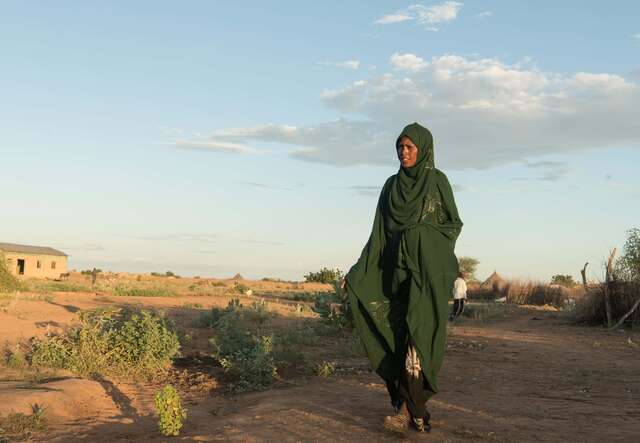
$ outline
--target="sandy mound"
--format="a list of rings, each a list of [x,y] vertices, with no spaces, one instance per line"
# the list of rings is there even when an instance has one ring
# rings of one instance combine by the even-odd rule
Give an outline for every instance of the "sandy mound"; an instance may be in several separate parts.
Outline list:
[[[83,419],[100,415],[108,417],[119,414],[120,410],[106,390],[112,385],[109,381],[98,381],[70,378],[35,385],[22,382],[0,382],[0,415],[3,416],[11,412],[18,412],[30,414],[32,410],[31,406],[36,404],[44,408],[49,419],[56,420]]]

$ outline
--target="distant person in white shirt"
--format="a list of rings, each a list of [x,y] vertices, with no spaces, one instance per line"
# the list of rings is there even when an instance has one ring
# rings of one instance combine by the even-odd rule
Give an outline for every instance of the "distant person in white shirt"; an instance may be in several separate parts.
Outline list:
[[[458,277],[455,281],[453,291],[454,302],[453,309],[450,316],[449,320],[453,321],[463,313],[464,307],[464,303],[466,299],[467,295],[467,286],[465,281],[463,272],[459,272]]]

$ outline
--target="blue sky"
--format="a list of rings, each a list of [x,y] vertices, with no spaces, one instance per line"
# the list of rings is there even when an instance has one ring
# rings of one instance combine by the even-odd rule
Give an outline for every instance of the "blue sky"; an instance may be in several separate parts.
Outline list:
[[[585,260],[593,264],[592,279],[610,247],[623,245],[626,230],[640,224],[639,131],[637,112],[640,102],[640,5],[636,2],[537,2],[534,9],[526,2],[491,1],[414,3],[397,1],[307,2],[30,2],[6,1],[0,16],[0,146],[3,195],[1,241],[55,246],[70,254],[70,266],[142,272],[171,270],[188,275],[301,278],[304,273],[325,266],[349,269],[368,237],[379,187],[398,168],[393,149],[394,137],[407,122],[418,121],[433,130],[437,163],[455,185],[456,197],[465,226],[456,253],[479,258],[481,279],[494,270],[513,278],[547,279],[556,272],[577,275]]]

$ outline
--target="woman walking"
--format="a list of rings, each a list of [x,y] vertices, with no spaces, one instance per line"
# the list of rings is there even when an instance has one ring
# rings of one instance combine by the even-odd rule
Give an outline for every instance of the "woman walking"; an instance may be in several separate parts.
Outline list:
[[[429,431],[429,414],[426,407],[426,401],[438,391],[437,375],[443,361],[448,313],[448,302],[458,271],[458,264],[454,251],[455,243],[462,227],[451,187],[444,173],[434,167],[434,154],[432,134],[416,122],[404,128],[396,141],[396,150],[400,165],[398,172],[387,180],[382,189],[375,214],[372,233],[359,259],[345,277],[345,287],[352,309],[355,324],[373,367],[386,383],[396,415],[385,418],[385,427],[405,434],[410,426],[419,431]]]

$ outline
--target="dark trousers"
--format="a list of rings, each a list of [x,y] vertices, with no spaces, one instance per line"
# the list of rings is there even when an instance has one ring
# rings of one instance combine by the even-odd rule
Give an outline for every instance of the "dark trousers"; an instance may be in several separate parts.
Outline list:
[[[464,309],[464,304],[465,300],[463,299],[454,299],[454,303],[452,311],[449,319],[452,321],[454,320],[461,315]]]
[[[426,405],[427,401],[430,397],[431,392],[425,388],[425,382],[423,373],[421,370],[418,378],[410,376],[406,370],[403,369],[401,378],[396,382],[386,382],[387,389],[391,398],[391,403],[398,411],[403,403],[405,403],[410,414],[415,418],[427,418],[427,422],[429,415]]]

